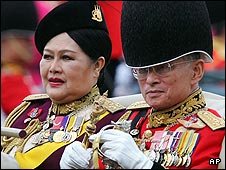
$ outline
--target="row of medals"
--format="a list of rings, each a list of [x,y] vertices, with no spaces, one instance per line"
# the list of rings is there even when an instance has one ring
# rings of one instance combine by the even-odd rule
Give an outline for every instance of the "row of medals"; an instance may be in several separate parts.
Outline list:
[[[77,137],[81,129],[84,119],[83,117],[75,116],[74,118],[73,128],[69,131],[68,132],[67,127],[68,123],[63,126],[59,129],[50,128],[51,125],[55,123],[54,122],[56,116],[54,115],[53,115],[48,119],[50,120],[45,121],[42,130],[38,133],[33,135],[32,138],[32,143],[36,145],[40,145],[47,142],[58,142],[56,143],[63,142],[70,142],[74,141]],[[72,117],[68,117],[68,122],[69,122]]]
[[[167,140],[163,142],[168,142],[167,145],[167,147],[163,149],[157,149],[152,147],[148,150],[145,149],[145,142],[156,141],[155,138],[153,138],[145,140],[142,139],[142,144],[141,142],[140,148],[149,159],[155,162],[159,163],[164,167],[177,166],[175,167],[182,166],[188,167],[191,163],[191,153],[187,153],[187,152],[183,154],[178,153],[178,148],[171,147],[176,140],[178,140],[182,141],[181,138],[185,132],[179,132],[166,131],[162,131],[164,135],[170,135],[175,140],[171,140],[171,143],[169,142],[170,140]],[[190,135],[190,139],[192,139],[193,135],[195,133],[191,133]],[[175,134],[179,134],[180,133],[180,137],[176,136],[175,138]],[[200,135],[196,133],[196,138],[198,136]],[[161,141],[158,142],[161,143]],[[179,145],[178,143],[177,147]],[[190,149],[193,150],[193,149],[194,148]]]

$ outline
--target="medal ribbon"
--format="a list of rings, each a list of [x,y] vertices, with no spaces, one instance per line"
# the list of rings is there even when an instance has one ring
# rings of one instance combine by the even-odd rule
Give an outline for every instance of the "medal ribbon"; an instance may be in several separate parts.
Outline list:
[[[173,146],[175,145],[177,138],[177,136],[179,132],[175,132],[177,131],[173,132],[173,133],[170,137],[167,148],[169,151],[173,151]]]
[[[182,148],[181,147],[180,155],[182,155],[183,156],[187,151],[191,143],[193,136],[194,132],[192,131],[188,131],[186,132],[187,134],[184,140],[184,144]]]
[[[176,132],[175,139],[175,140],[172,147],[173,147],[173,151],[175,151],[177,147],[180,143],[181,137],[183,133],[184,132],[178,132],[177,134]]]
[[[64,130],[65,132],[70,119],[70,116],[66,115],[68,116],[64,116],[62,124],[62,127],[60,129]]]
[[[153,150],[158,151],[159,149],[159,144],[163,135],[164,131],[156,131],[154,135],[152,140],[150,141],[152,142],[151,147]]]
[[[194,133],[193,137],[192,138],[191,143],[188,149],[188,154],[190,154],[190,157],[194,151],[194,149],[198,142],[200,135],[199,133]]]
[[[172,134],[168,131],[167,131],[165,136],[164,136],[162,140],[163,142],[160,148],[160,150],[165,150],[167,147],[169,140],[169,139],[171,135]]]
[[[59,130],[61,128],[64,117],[65,116],[56,116],[56,117],[53,123],[53,127],[51,129]]]
[[[71,131],[71,129],[72,129],[74,125],[76,120],[76,116],[70,116],[69,124],[68,125],[66,129],[67,131]]]
[[[177,151],[177,153],[181,156],[180,154],[179,154],[184,144],[184,141],[186,137],[187,133],[188,132],[181,132],[182,134],[179,141]]]

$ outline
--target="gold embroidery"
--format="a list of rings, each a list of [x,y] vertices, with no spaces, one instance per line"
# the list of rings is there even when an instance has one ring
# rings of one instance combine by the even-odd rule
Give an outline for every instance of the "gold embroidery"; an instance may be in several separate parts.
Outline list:
[[[16,152],[22,152],[24,146],[27,141],[32,135],[41,130],[42,126],[40,121],[38,119],[34,119],[30,121],[28,126],[25,129],[25,130],[27,133],[27,134],[25,138],[18,138],[12,137],[8,138],[4,136],[2,139],[2,140],[3,146],[2,144],[3,149],[2,151],[6,153],[9,153],[15,146],[16,148]]]
[[[100,95],[99,90],[97,86],[94,86],[91,91],[90,93],[89,93],[85,96],[78,100],[72,102],[68,104],[57,104],[53,103],[52,106],[52,112],[57,115],[64,115],[68,114],[73,111],[78,111],[84,107],[92,104],[94,100],[95,97]]]
[[[50,97],[46,94],[33,94],[31,95],[30,95],[24,98],[23,101],[28,101],[40,99],[46,99]]]
[[[206,104],[205,101],[203,94],[201,89],[198,90],[190,96],[184,101],[166,110],[159,111],[153,112],[148,116],[149,122],[149,126],[150,128],[154,127],[158,127],[162,125],[166,125],[168,126],[173,125],[177,123],[177,119],[183,119],[193,114],[193,113],[197,113],[199,110],[204,108]]]
[[[101,101],[103,108],[104,108],[109,111],[109,112],[114,113],[117,111],[125,109],[125,108],[127,108],[122,105],[107,98],[108,94],[108,91],[107,91],[101,96],[98,97],[100,98],[95,100],[103,100]]]
[[[151,107],[144,101],[139,101],[134,103],[133,103],[127,107],[127,110],[130,110],[140,108],[146,108]]]

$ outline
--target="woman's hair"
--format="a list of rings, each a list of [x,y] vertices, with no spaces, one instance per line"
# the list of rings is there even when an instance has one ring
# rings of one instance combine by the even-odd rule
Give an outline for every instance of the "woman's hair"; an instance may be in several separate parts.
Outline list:
[[[67,32],[68,34],[80,47],[90,58],[91,60],[95,61],[101,56],[103,56],[105,59],[105,65],[103,69],[101,70],[100,75],[98,79],[97,85],[100,89],[102,85],[103,87],[104,81],[104,71],[106,67],[110,61],[111,54],[112,50],[112,44],[109,36],[107,32],[103,30],[91,29],[80,29],[76,30]]]

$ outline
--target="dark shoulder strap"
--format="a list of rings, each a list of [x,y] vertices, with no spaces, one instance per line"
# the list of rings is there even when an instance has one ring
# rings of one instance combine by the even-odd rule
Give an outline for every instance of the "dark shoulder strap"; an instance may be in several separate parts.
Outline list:
[[[130,130],[135,129],[136,126],[141,117],[145,117],[147,110],[148,109],[141,109],[143,110],[133,112],[133,113],[130,115],[129,120],[132,120],[131,126]]]

